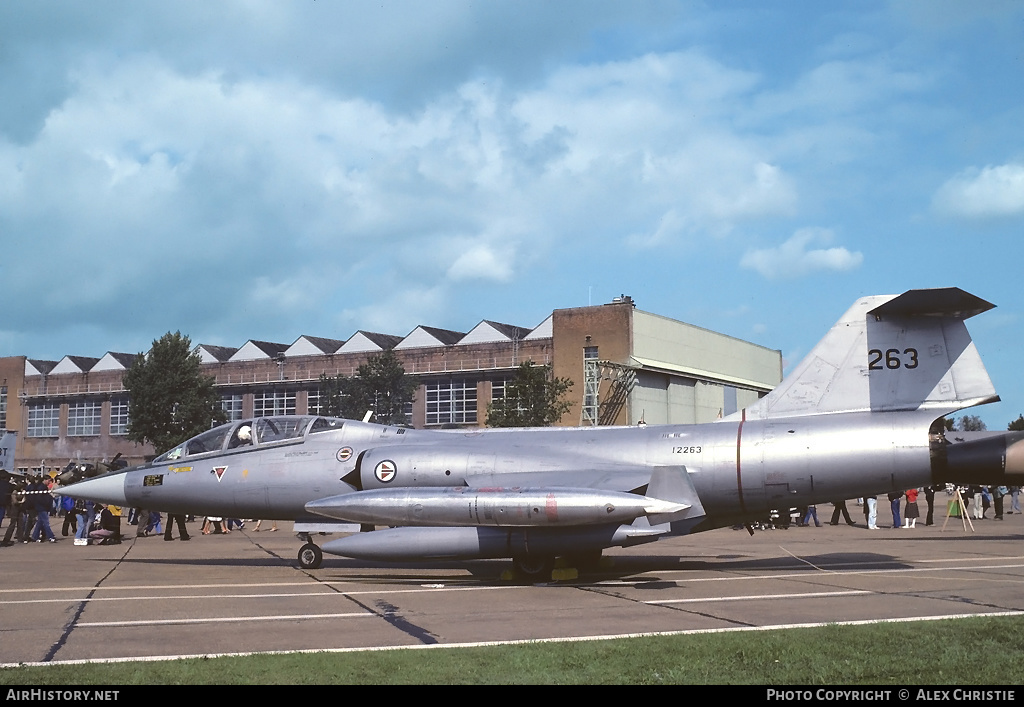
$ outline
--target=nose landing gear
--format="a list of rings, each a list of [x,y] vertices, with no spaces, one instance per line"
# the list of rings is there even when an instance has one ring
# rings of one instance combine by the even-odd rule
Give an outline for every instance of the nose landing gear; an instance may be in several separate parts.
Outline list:
[[[307,542],[299,548],[297,559],[300,567],[305,570],[318,569],[322,564],[323,554],[320,548],[314,543],[310,539],[309,535],[304,533],[299,537]]]

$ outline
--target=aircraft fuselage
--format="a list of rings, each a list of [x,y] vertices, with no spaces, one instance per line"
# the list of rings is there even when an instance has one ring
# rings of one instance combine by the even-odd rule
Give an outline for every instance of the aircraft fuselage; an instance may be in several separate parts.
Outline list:
[[[632,490],[644,487],[655,467],[684,467],[701,500],[711,527],[742,517],[755,517],[773,509],[905,489],[932,483],[927,417],[851,413],[764,420],[729,420],[706,424],[615,428],[556,428],[541,430],[421,431],[346,421],[342,428],[282,442],[217,453],[199,454],[131,469],[123,473],[125,505],[156,510],[252,518],[298,519],[311,517],[304,505],[321,498],[363,490],[403,487],[448,487],[496,485],[551,486],[549,475],[558,474],[557,486]]]

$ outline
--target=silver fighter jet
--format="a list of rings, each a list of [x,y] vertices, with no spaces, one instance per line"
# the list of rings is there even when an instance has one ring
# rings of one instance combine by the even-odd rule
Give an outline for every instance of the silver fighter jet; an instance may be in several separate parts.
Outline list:
[[[959,409],[999,400],[963,321],[994,306],[959,289],[946,288],[859,299],[797,368],[770,394],[735,415],[704,425],[426,431],[312,416],[260,418],[225,424],[191,439],[144,466],[87,480],[66,489],[68,496],[181,513],[323,522],[342,521],[389,528],[355,533],[326,542],[321,550],[346,557],[392,561],[510,557],[524,578],[548,577],[555,557],[594,558],[604,549],[759,520],[771,511],[835,499],[860,497],[945,482],[1019,484],[1024,480],[1024,433],[994,433],[969,438],[944,434],[943,418]],[[318,568],[323,553],[307,536],[297,558],[304,568]]]

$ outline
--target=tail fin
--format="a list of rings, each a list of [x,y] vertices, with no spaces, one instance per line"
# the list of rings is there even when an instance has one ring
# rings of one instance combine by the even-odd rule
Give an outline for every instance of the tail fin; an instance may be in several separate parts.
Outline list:
[[[16,437],[17,433],[13,431],[6,431],[0,441],[0,469],[11,473],[15,473],[14,459],[15,453]],[[6,502],[5,498],[2,502]]]
[[[992,304],[956,288],[912,290],[897,296],[872,296],[857,301],[810,353],[776,389],[745,411],[748,419],[856,411],[893,411],[934,410],[937,418],[963,408],[999,400],[963,321],[992,308]]]

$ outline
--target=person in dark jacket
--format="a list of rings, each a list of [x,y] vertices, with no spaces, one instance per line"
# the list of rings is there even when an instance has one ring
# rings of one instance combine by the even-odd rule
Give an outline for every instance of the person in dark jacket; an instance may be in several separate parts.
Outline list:
[[[75,504],[74,512],[77,517],[77,528],[74,542],[76,546],[83,546],[88,545],[88,537],[95,514],[95,504],[91,501],[80,499]]]
[[[1,526],[11,499],[11,494],[16,488],[15,484],[11,481],[10,475],[5,471],[0,471],[0,524]]]
[[[1006,486],[1001,485],[992,487],[993,503],[996,520],[1002,521],[1004,513],[1004,497],[1009,494],[1009,490]]]
[[[28,504],[35,513],[36,517],[30,539],[34,542],[42,542],[43,537],[51,543],[57,542],[49,523],[50,513],[53,508],[53,498],[48,487],[38,477],[26,490]]]
[[[169,541],[173,540],[173,528],[175,523],[177,523],[181,540],[186,541],[190,540],[190,536],[185,525],[185,518],[184,514],[174,514],[168,513],[166,523],[164,534],[164,540]]]
[[[5,504],[9,501],[9,513],[10,519],[8,528],[0,545],[9,546],[19,542],[27,542],[29,530],[28,521],[28,510],[24,493],[24,481],[19,482],[12,479],[13,489],[7,498],[2,499]]]
[[[63,514],[63,521],[61,533],[62,537],[67,537],[70,530],[70,535],[75,536],[77,533],[77,516],[74,511],[75,507],[75,499],[68,496],[58,496],[60,507]]]
[[[846,523],[851,526],[855,525],[851,518],[846,505],[846,500],[833,501],[834,508],[830,523],[833,526],[837,526],[841,513],[844,518]]]
[[[893,492],[888,494],[888,499],[890,503],[893,519],[893,528],[897,529],[901,528],[901,516],[900,514],[901,500],[904,495],[903,491]]]
[[[934,524],[933,523],[934,499],[936,490],[936,486],[926,486],[924,490],[927,508],[927,512],[925,525],[929,526]]]
[[[102,506],[100,517],[100,528],[89,533],[90,539],[98,540],[100,545],[105,545],[120,544],[121,540],[120,531],[120,518],[114,515],[111,511],[110,506]]]

